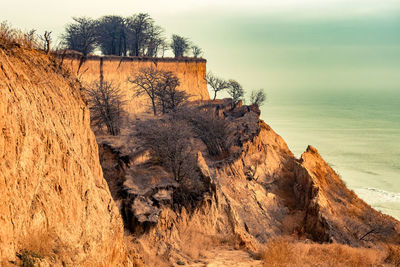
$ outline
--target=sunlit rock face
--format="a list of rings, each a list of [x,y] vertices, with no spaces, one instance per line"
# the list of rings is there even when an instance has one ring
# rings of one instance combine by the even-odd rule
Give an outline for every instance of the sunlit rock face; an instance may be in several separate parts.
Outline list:
[[[118,86],[123,94],[124,98],[126,104],[124,108],[129,114],[137,114],[148,110],[150,104],[147,96],[135,96],[132,88],[135,86],[127,80],[133,77],[143,68],[153,67],[159,70],[170,71],[174,73],[179,79],[180,85],[177,90],[183,90],[190,96],[190,100],[209,100],[209,94],[206,81],[206,60],[197,58],[136,58],[128,57],[106,56],[102,57],[96,56],[89,56],[85,59],[78,56],[67,55],[63,60],[63,66],[70,70],[72,74],[77,75],[85,86],[89,85],[93,82],[100,79],[100,73],[102,72],[104,80],[109,81]]]
[[[98,136],[101,152],[101,158],[106,178],[114,192],[127,226],[138,240],[143,253],[161,255],[168,254],[178,258],[186,254],[193,254],[187,244],[194,250],[207,249],[207,244],[220,240],[238,248],[242,247],[256,251],[271,239],[280,236],[291,236],[298,240],[321,243],[334,242],[356,246],[374,246],[380,242],[391,243],[398,243],[399,223],[394,219],[376,211],[366,204],[347,188],[333,169],[325,162],[316,149],[310,146],[299,160],[295,157],[283,139],[269,126],[259,118],[259,110],[254,106],[237,105],[233,110],[229,99],[206,102],[205,106],[220,117],[228,121],[229,135],[226,139],[233,140],[228,154],[222,157],[210,156],[202,143],[193,136],[193,142],[197,160],[193,165],[201,174],[206,190],[196,205],[186,205],[172,197],[180,185],[175,183],[166,169],[154,163],[137,141],[129,142],[123,137],[111,137]]]
[[[0,208],[0,265],[16,259],[16,252],[29,251],[41,256],[43,261],[58,265],[65,264],[75,266],[126,266],[126,253],[123,242],[123,224],[103,176],[99,161],[97,144],[93,133],[90,128],[89,110],[82,94],[79,83],[60,68],[56,61],[35,50],[14,47],[6,50],[0,49]]]

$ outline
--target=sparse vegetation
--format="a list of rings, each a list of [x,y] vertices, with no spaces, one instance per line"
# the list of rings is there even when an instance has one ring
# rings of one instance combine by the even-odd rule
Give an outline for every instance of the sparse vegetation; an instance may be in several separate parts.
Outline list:
[[[134,96],[147,95],[150,99],[152,106],[153,114],[156,115],[159,107],[163,114],[167,113],[171,111],[176,111],[176,109],[188,100],[188,95],[183,91],[176,90],[179,85],[179,80],[176,75],[168,71],[159,70],[153,67],[149,67],[147,68],[142,68],[138,73],[133,75],[133,77],[128,78],[128,81],[134,84],[133,90],[134,92]]]
[[[228,94],[231,96],[233,103],[233,108],[235,108],[239,102],[240,101],[242,100],[244,93],[244,91],[242,85],[235,80],[231,80],[233,79],[229,80]]]
[[[186,108],[180,111],[179,116],[190,122],[197,137],[201,139],[206,146],[209,154],[212,156],[226,156],[228,153],[230,145],[229,132],[230,131],[229,124],[225,119],[219,117],[211,111],[207,110],[203,110]]]
[[[126,55],[127,51],[127,33],[125,19],[119,16],[110,15],[108,16],[104,16],[94,22],[96,25],[93,31],[94,36],[97,45],[100,49],[103,54],[108,55],[115,55],[119,56]]]
[[[161,78],[158,84],[156,94],[157,98],[157,102],[163,114],[167,113],[171,111],[174,112],[183,104],[188,100],[188,96],[186,92],[177,90],[177,88],[180,84],[179,80],[176,75],[171,72],[167,71],[163,71],[161,74]]]
[[[96,47],[97,40],[95,31],[97,26],[97,22],[92,19],[84,17],[74,17],[73,19],[75,22],[67,25],[65,31],[64,35],[62,37],[64,45],[69,49],[81,52],[84,56],[88,54],[93,52]]]
[[[174,34],[172,36],[171,48],[173,53],[175,57],[182,57],[189,51],[190,47],[190,43],[188,39],[184,37]]]
[[[194,135],[190,126],[187,121],[178,118],[175,116],[168,115],[159,119],[154,119],[136,122],[135,125],[135,137],[140,141],[142,146],[149,150],[153,162],[162,166],[169,172],[171,172],[174,179],[180,185],[173,193],[174,202],[180,206],[192,205],[199,200],[206,189],[205,184],[198,172],[196,161],[196,156],[193,150],[192,140]]]
[[[101,80],[93,83],[87,88],[87,92],[89,103],[91,118],[92,123],[100,129],[105,125],[109,134],[114,135],[119,135],[122,121],[122,116],[124,112],[123,107],[124,103],[122,94],[119,88],[119,86],[115,85],[111,82]]]
[[[266,95],[263,89],[260,89],[256,91],[255,90],[251,92],[250,99],[250,105],[255,105],[259,107],[264,103],[266,99]]]
[[[293,241],[288,238],[283,237],[279,237],[269,241],[266,245],[264,250],[261,254],[264,264],[264,266],[273,267],[279,267],[312,266],[357,266],[361,267],[368,266],[381,266],[385,263],[390,264],[389,266],[399,266],[395,258],[397,253],[393,252],[386,252],[377,248],[354,248],[346,245],[338,244],[319,244],[313,243],[309,244]]]
[[[166,51],[170,48],[176,57],[184,57],[191,48],[194,57],[199,57],[202,53],[202,49],[195,45],[191,46],[188,39],[178,35],[173,34],[171,42],[167,42],[163,28],[155,24],[155,21],[146,13],[140,13],[127,17],[108,15],[95,19],[84,17],[73,17],[74,22],[66,26],[65,31],[62,37],[64,45],[66,49],[75,50],[82,53],[84,56],[98,49],[105,55],[130,56],[142,56],[155,57],[160,56],[164,57]]]
[[[192,45],[192,48],[191,46],[193,56],[196,58],[201,56],[203,52],[201,48],[200,47],[196,45]]]
[[[229,88],[229,83],[226,81],[218,77],[211,72],[208,72],[206,75],[206,80],[207,84],[211,87],[214,93],[213,101],[214,100],[215,100],[218,92],[225,90]]]
[[[31,30],[25,33],[21,31],[12,28],[6,21],[0,23],[0,48],[8,48],[14,46],[22,46],[26,48],[28,48],[39,49],[40,47],[37,36],[35,33],[36,31],[35,30]]]
[[[37,260],[38,259],[42,259],[42,256],[32,251],[24,250],[19,253],[16,254],[16,255],[20,260],[21,261],[20,266],[23,267],[35,267]]]
[[[51,47],[52,39],[52,35],[51,37],[52,32],[50,31],[45,31],[45,32],[42,37],[41,35],[41,39],[43,42],[43,50],[47,53],[45,54],[49,54]]]
[[[193,166],[190,166],[192,154],[192,148],[190,140],[192,136],[191,130],[184,121],[175,119],[171,117],[166,118],[150,120],[136,123],[136,135],[142,142],[144,147],[148,148],[153,158],[160,162],[168,170],[172,172],[175,180],[180,183],[185,175],[186,177]]]

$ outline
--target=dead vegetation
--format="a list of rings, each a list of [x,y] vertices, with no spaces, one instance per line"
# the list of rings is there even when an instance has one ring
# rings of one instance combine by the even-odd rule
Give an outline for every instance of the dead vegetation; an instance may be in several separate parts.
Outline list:
[[[86,92],[88,97],[88,101],[90,110],[91,120],[92,124],[99,129],[102,129],[105,125],[108,133],[115,136],[120,134],[120,130],[123,118],[124,111],[123,107],[125,103],[122,99],[123,99],[123,95],[118,85],[113,84],[112,82],[100,80],[93,83],[87,87]]]
[[[7,22],[3,22],[1,23],[0,24],[0,48],[7,49],[7,48],[16,47],[21,47],[38,49],[40,48],[39,41],[35,33],[35,29],[25,33],[19,30],[13,29]]]
[[[204,144],[206,145],[209,156],[225,156],[228,154],[230,146],[231,146],[230,133],[231,130],[228,121],[218,116],[213,109],[201,108],[192,108],[186,107],[178,112],[176,116],[188,122],[192,127],[195,134],[197,138],[201,139]]]
[[[297,242],[288,237],[279,237],[269,241],[265,246],[261,254],[265,266],[271,267],[296,266],[347,266],[351,267],[380,266],[400,266],[400,247],[392,245],[387,246],[383,244],[372,248],[356,248],[341,244],[324,244]]]

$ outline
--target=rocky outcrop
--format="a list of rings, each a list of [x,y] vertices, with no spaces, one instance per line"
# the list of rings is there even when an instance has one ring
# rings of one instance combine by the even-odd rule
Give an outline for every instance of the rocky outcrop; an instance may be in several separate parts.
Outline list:
[[[123,224],[117,208],[112,198],[100,166],[96,141],[90,126],[89,111],[78,83],[59,67],[55,60],[35,50],[16,47],[5,50],[0,49],[0,209],[0,265],[4,266],[17,260],[16,254],[24,260],[30,255],[43,264],[81,266],[128,266],[123,240]]]
[[[367,245],[371,243],[383,242],[388,243],[400,241],[399,231],[400,227],[398,221],[373,209],[367,204],[363,200],[359,199],[355,193],[347,188],[336,172],[325,162],[314,147],[309,146],[299,161],[295,166],[295,174],[296,182],[294,191],[305,212],[304,223],[304,228],[311,236],[315,240],[321,242],[336,242],[354,246]]]
[[[197,145],[197,162],[193,168],[197,169],[205,182],[209,183],[208,189],[195,206],[178,203],[172,196],[178,189],[180,184],[174,184],[170,174],[158,166],[154,166],[150,158],[142,151],[140,157],[135,142],[129,142],[132,147],[120,146],[119,137],[107,143],[119,158],[128,157],[123,177],[121,213],[130,215],[124,216],[126,225],[133,233],[142,251],[164,257],[171,261],[178,259],[190,262],[193,252],[188,251],[188,241],[193,249],[202,250],[202,244],[217,240],[222,243],[229,239],[231,246],[246,248],[255,251],[271,238],[282,235],[289,235],[298,239],[309,239],[316,242],[337,242],[354,246],[372,246],[379,241],[398,243],[399,222],[374,210],[347,188],[336,173],[322,158],[315,149],[310,146],[300,159],[296,159],[282,138],[265,123],[259,119],[259,111],[257,107],[237,105],[234,110],[229,100],[220,100],[201,105],[197,108],[211,110],[229,123],[231,145],[227,156],[220,158],[208,155],[204,145]],[[112,174],[107,180],[113,180]],[[104,140],[99,140],[104,146]]]

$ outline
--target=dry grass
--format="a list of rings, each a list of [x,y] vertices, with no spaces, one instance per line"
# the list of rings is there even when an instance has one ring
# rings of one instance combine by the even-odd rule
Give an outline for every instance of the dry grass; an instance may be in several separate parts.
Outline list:
[[[19,241],[19,247],[18,251],[16,255],[19,259],[19,264],[22,266],[34,266],[38,263],[36,262],[46,259],[52,262],[56,262],[58,258],[58,254],[64,254],[64,248],[61,244],[57,243],[57,234],[54,229],[49,229],[45,228],[41,229],[39,228],[25,234]]]
[[[20,250],[30,251],[39,255],[42,257],[51,257],[58,251],[54,251],[57,249],[56,242],[57,236],[56,232],[52,229],[37,229],[25,235],[20,242]]]
[[[6,22],[1,22],[0,25],[0,48],[9,48],[15,46],[21,46],[27,48],[33,48],[38,49],[40,45],[38,44],[40,43],[38,38],[34,30],[25,33],[21,31],[14,29]]]
[[[278,267],[283,266],[350,266],[354,267],[375,266],[400,266],[400,247],[396,246],[389,246],[387,251],[371,248],[355,248],[339,244],[314,244],[298,243],[290,241],[288,238],[281,237],[269,241],[261,254],[264,262],[264,266]]]
[[[231,247],[235,245],[235,238],[230,236],[220,235],[211,235],[199,232],[197,229],[189,229],[181,233],[181,238],[182,245],[181,243],[182,252],[189,257],[194,260],[198,259],[202,257],[204,251],[210,251],[218,247],[229,246]]]

